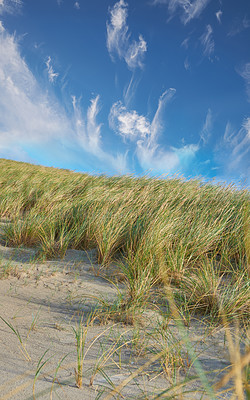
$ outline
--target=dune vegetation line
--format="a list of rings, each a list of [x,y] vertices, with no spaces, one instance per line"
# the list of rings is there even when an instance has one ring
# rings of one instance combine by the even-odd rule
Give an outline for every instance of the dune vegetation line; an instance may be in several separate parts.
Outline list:
[[[37,246],[40,250],[40,254],[47,258],[59,257],[63,258],[68,248],[84,250],[96,248],[98,253],[98,263],[106,267],[115,260],[121,268],[128,286],[127,304],[139,305],[149,297],[152,287],[157,285],[166,289],[175,288],[173,292],[177,305],[188,310],[211,315],[215,318],[240,319],[248,318],[250,309],[249,288],[250,262],[250,229],[249,210],[250,198],[248,190],[237,190],[234,186],[230,186],[202,183],[199,179],[186,181],[178,177],[171,179],[123,176],[119,177],[92,176],[59,169],[38,166],[0,159],[0,215],[12,221],[5,230],[6,244],[12,246]]]

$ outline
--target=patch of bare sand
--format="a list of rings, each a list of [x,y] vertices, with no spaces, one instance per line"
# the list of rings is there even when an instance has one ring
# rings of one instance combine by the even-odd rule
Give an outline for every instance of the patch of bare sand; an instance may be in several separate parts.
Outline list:
[[[0,316],[18,330],[31,361],[28,360],[17,337],[6,323],[0,319],[0,400],[33,400],[33,384],[39,361],[44,354],[40,365],[47,360],[35,384],[35,399],[104,399],[113,386],[118,385],[132,373],[150,359],[151,355],[139,350],[143,343],[153,350],[153,343],[146,339],[145,332],[151,333],[159,318],[156,313],[149,310],[144,315],[144,326],[140,335],[136,329],[119,324],[101,325],[95,322],[88,328],[86,344],[87,353],[83,365],[83,389],[78,389],[75,382],[76,354],[76,343],[73,327],[76,327],[82,312],[85,316],[93,308],[97,298],[101,296],[112,302],[116,296],[116,289],[106,278],[101,277],[100,268],[95,262],[95,251],[88,252],[69,250],[64,260],[47,261],[42,263],[34,261],[36,253],[34,249],[16,249],[0,246],[1,272],[5,271],[5,278],[0,279]],[[228,367],[229,363],[224,341],[224,332],[220,329],[209,333],[201,320],[192,320],[189,329],[190,336],[204,370],[208,374],[210,381],[215,383],[221,375],[214,371]],[[139,399],[167,388],[170,384],[165,373],[160,373],[160,364],[159,360],[148,369],[141,373],[124,388],[122,393],[125,399]],[[127,344],[101,364],[102,358],[115,345],[138,335],[137,345]],[[97,372],[91,387],[89,381],[99,361],[101,367]],[[201,398],[201,393],[188,393],[184,398]],[[187,387],[193,390],[202,386],[196,381]],[[56,375],[56,370],[60,362],[67,354]],[[176,328],[172,323],[173,334],[179,335]],[[196,372],[191,366],[191,375]],[[226,392],[221,398],[228,398]],[[110,272],[116,274],[115,269]]]

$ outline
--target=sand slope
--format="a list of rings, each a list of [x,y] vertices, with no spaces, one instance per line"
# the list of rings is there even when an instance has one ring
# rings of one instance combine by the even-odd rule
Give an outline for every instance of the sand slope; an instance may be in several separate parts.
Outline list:
[[[83,389],[76,388],[74,369],[76,365],[76,342],[73,330],[82,314],[86,316],[96,302],[95,297],[103,297],[111,301],[116,298],[116,288],[102,274],[95,262],[95,251],[88,252],[69,250],[64,260],[57,260],[41,262],[33,261],[37,252],[33,249],[15,249],[5,247],[3,241],[0,250],[1,273],[5,276],[0,280],[0,316],[17,328],[31,360],[26,359],[17,337],[4,322],[0,319],[0,399],[26,400],[33,399],[32,388],[39,360],[44,355],[43,361],[48,360],[42,369],[35,386],[35,399],[104,399],[112,387],[110,383],[117,385],[152,357],[149,352],[140,354],[139,345],[145,338],[145,332],[149,333],[157,319],[157,314],[153,310],[146,312],[140,323],[142,339],[134,347],[129,344],[107,361],[103,367],[105,374],[97,373],[92,386],[89,385],[94,368],[101,355],[117,343],[120,335],[124,335],[128,341],[139,329],[111,322],[105,326],[96,321],[88,328],[86,350],[95,339],[96,341],[88,352],[83,367]],[[190,335],[205,372],[224,369],[229,365],[224,339],[224,331],[220,327],[211,333],[202,321],[193,319],[189,328]],[[149,368],[126,386],[122,393],[126,399],[147,398],[146,394],[155,393],[169,386],[169,381],[164,373],[159,374],[161,364],[156,362]],[[57,373],[51,394],[51,389],[58,363],[67,355]],[[201,398],[201,394],[188,393],[184,398]],[[192,389],[202,387],[198,381],[188,385]],[[219,379],[214,371],[209,378],[214,383]],[[108,276],[110,280],[115,273],[112,269]],[[175,331],[176,327],[171,322],[169,326]],[[220,398],[228,398],[227,393]],[[196,372],[192,366],[191,373]],[[148,348],[152,345],[148,341]]]

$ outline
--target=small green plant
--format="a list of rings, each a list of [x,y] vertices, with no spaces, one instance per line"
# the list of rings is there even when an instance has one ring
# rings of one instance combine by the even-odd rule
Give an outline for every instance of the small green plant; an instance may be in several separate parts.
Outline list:
[[[76,386],[79,388],[83,387],[82,386],[83,370],[83,364],[87,353],[94,342],[90,345],[88,349],[85,351],[86,338],[88,331],[89,327],[93,322],[95,318],[95,311],[88,314],[85,326],[83,324],[83,317],[84,317],[83,313],[76,327],[72,327],[73,331],[75,335],[76,342],[77,356],[77,368],[75,368],[75,374]]]
[[[17,327],[16,329],[11,323],[7,321],[2,317],[0,315],[0,318],[12,331],[15,334],[19,341],[21,346],[20,348],[21,352],[24,356],[27,361],[31,361],[30,355],[28,353],[26,349],[26,346],[22,339]]]
[[[155,330],[151,336],[155,344],[152,350],[155,354],[162,352],[161,363],[161,367],[170,383],[172,384],[176,382],[181,371],[186,374],[192,363],[182,340],[175,334],[163,323],[158,323]]]
[[[26,337],[28,338],[29,335],[31,331],[35,330],[36,328],[36,326],[39,314],[41,310],[41,307],[43,306],[40,306],[36,314],[35,315],[34,317],[32,314],[32,322],[30,326],[29,330]]]
[[[2,262],[4,261],[0,260],[0,279],[4,279],[9,277],[10,276],[18,276],[17,266],[12,265],[11,260],[6,261],[8,262]]]
[[[35,400],[35,384],[40,374],[42,369],[53,356],[50,357],[44,361],[43,360],[45,356],[49,350],[48,348],[43,354],[39,360],[38,362],[36,371],[33,383],[33,399]]]
[[[101,352],[101,356],[97,359],[93,372],[90,379],[90,386],[93,386],[94,380],[98,372],[102,374],[106,381],[114,388],[114,386],[111,380],[105,372],[105,366],[107,365],[108,361],[112,360],[114,355],[120,354],[120,350],[127,346],[127,345],[131,343],[131,340],[127,340],[125,339],[127,332],[124,332],[118,336],[115,340],[111,342],[111,345],[106,348],[103,347],[102,343],[100,343]]]
[[[78,325],[75,329],[73,326],[74,335],[75,333],[77,352],[77,369],[75,369],[75,374],[76,384],[78,388],[82,387],[83,368],[84,356],[84,350],[87,332],[87,327],[83,327],[83,323],[82,321],[82,317],[79,321]]]
[[[51,387],[50,394],[50,400],[52,400],[52,396],[54,384],[57,378],[56,379],[57,375],[57,374],[63,362],[69,354],[69,353],[65,355],[59,362],[56,368],[54,376]]]

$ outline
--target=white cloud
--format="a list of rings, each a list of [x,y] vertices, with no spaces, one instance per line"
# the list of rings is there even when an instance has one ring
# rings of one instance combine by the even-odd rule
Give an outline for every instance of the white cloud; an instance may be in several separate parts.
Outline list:
[[[184,67],[186,70],[190,70],[191,68],[188,58],[186,57],[185,61],[184,62]]]
[[[46,138],[46,135],[52,135],[58,132],[64,122],[64,117],[60,116],[58,108],[49,103],[45,93],[39,87],[33,75],[30,71],[27,65],[20,55],[17,43],[12,35],[9,35],[6,31],[0,34],[0,90],[1,94],[0,99],[0,125],[1,139],[3,139],[4,133],[8,132],[9,138],[20,140],[23,136],[35,140],[41,137]]]
[[[80,10],[80,5],[78,1],[77,0],[74,4],[74,8],[77,8],[75,9]]]
[[[14,14],[15,13],[19,12],[21,7],[22,7],[23,2],[20,0],[0,0],[0,15],[4,13]]]
[[[144,55],[147,50],[147,44],[142,35],[139,35],[139,40],[131,42],[130,37],[131,36],[128,31],[128,27],[126,22],[128,14],[128,4],[124,0],[120,0],[109,10],[110,16],[110,22],[107,22],[107,48],[113,61],[116,53],[120,59],[124,59],[128,66],[131,70],[143,67],[143,62]]]
[[[140,115],[134,110],[128,111],[124,105],[120,102],[115,103],[111,108],[109,117],[110,127],[116,131],[122,137],[135,143],[137,158],[143,170],[152,170],[156,173],[165,173],[173,171],[174,168],[180,167],[184,159],[190,161],[194,156],[199,147],[195,145],[186,145],[179,149],[171,147],[167,150],[160,149],[158,138],[163,131],[163,115],[166,105],[174,97],[176,90],[171,88],[160,95],[157,110],[151,123],[146,116]]]
[[[217,13],[215,14],[217,19],[220,24],[221,24],[221,18],[222,14],[223,14],[221,10],[217,11],[219,12],[215,12]]]
[[[243,29],[246,29],[250,27],[250,20],[245,16],[243,19],[242,23]]]
[[[134,69],[138,67],[142,68],[143,66],[142,59],[143,61],[144,55],[144,54],[147,50],[147,44],[145,40],[143,39],[142,35],[139,35],[139,41],[133,41],[133,42],[128,48],[124,56],[124,58],[129,68],[133,70]]]
[[[156,142],[157,138],[162,131],[163,128],[162,123],[163,115],[162,115],[165,108],[167,104],[174,96],[176,92],[176,89],[172,88],[171,88],[167,90],[163,92],[163,93],[160,97],[158,103],[158,107],[151,124],[151,136],[149,142],[151,143]]]
[[[83,116],[81,110],[79,102],[74,95],[72,98],[72,103],[74,111],[74,125],[77,136],[77,140],[79,144],[85,151],[89,152],[107,165],[111,166],[113,170],[123,173],[128,171],[127,164],[127,153],[119,153],[114,156],[110,153],[105,152],[102,147],[101,134],[101,128],[102,124],[97,124],[97,116],[99,112],[99,101],[100,97],[98,96],[91,100],[91,104],[88,109],[86,117]]]
[[[247,183],[249,186],[250,182],[250,165],[249,161],[250,157],[250,117],[243,121],[241,129],[237,132],[228,121],[223,138],[221,142],[217,147],[216,151],[216,155],[218,159],[224,170],[224,174],[226,174],[229,178]]]
[[[185,24],[189,23],[192,19],[197,18],[199,17],[206,7],[210,0],[192,0],[194,1],[188,0],[154,0],[154,4],[164,4],[168,5],[168,9],[171,15],[173,15],[176,11],[176,10],[180,9],[180,13],[182,22]]]
[[[139,115],[136,111],[127,111],[126,107],[119,101],[114,103],[110,111],[109,119],[110,127],[118,132],[122,137],[126,139],[135,140],[141,138],[146,138],[146,136],[150,134],[151,130],[151,125],[147,118]]]
[[[98,95],[93,99],[91,100],[91,104],[87,112],[87,129],[89,140],[90,149],[91,147],[95,153],[96,152],[101,148],[101,124],[98,124],[96,120],[97,116],[99,112],[99,95]]]
[[[184,39],[182,43],[181,42],[181,46],[185,48],[187,51],[189,44],[190,37],[189,39],[189,37],[185,39]]]
[[[0,33],[3,33],[5,29],[3,25],[1,19],[0,21]]]
[[[110,11],[111,20],[110,23],[107,23],[107,47],[109,52],[112,58],[114,53],[117,53],[120,58],[123,58],[126,53],[126,49],[128,40],[128,26],[126,25],[127,13],[128,15],[127,8],[127,4],[122,0],[120,2],[115,4],[113,8]]]
[[[212,117],[212,113],[210,109],[209,108],[206,117],[206,119],[201,132],[200,135],[201,140],[205,146],[205,143],[206,145],[208,141],[210,136],[211,136],[211,133],[213,125]]]
[[[242,162],[242,161],[245,157],[247,162],[248,160],[248,167],[250,172],[250,162],[249,164],[250,156],[250,118],[248,118],[243,122],[242,127],[238,133],[234,138],[233,143],[234,144],[232,153],[235,158],[236,163]]]
[[[244,20],[235,20],[231,29],[228,34],[229,38],[230,37],[234,36],[238,34],[246,29],[250,28],[250,21],[246,16],[242,19]]]
[[[215,43],[214,45],[213,34],[213,30],[211,26],[212,25],[207,25],[206,30],[202,36],[200,38],[201,43],[203,47],[203,55],[209,58],[214,53]]]
[[[99,109],[99,95],[92,100],[84,118],[77,100],[73,96],[73,115],[69,115],[62,106],[56,100],[51,98],[48,92],[41,88],[25,61],[21,56],[16,38],[5,31],[0,33],[0,153],[0,157],[8,157],[25,161],[30,161],[30,156],[25,152],[27,148],[37,151],[46,147],[49,153],[54,147],[55,153],[59,149],[64,149],[65,154],[58,155],[63,159],[64,156],[75,161],[76,151],[84,157],[83,167],[86,160],[86,154],[91,156],[96,165],[104,165],[116,172],[126,172],[126,153],[114,155],[104,150],[101,141],[101,125],[96,122]],[[81,160],[77,162],[81,164]],[[103,170],[97,167],[96,169]]]
[[[250,62],[248,63],[246,63],[242,68],[238,69],[238,72],[245,81],[247,94],[248,96],[248,100],[250,103]]]
[[[59,75],[59,73],[56,73],[53,68],[51,64],[51,57],[48,57],[45,63],[47,67],[47,69],[49,80],[52,83],[54,83],[56,79]]]
[[[139,83],[139,79],[137,78],[136,80],[135,75],[134,73],[133,73],[129,82],[124,88],[123,93],[123,97],[125,104],[126,107],[128,107],[132,100],[136,91],[137,87]]]

